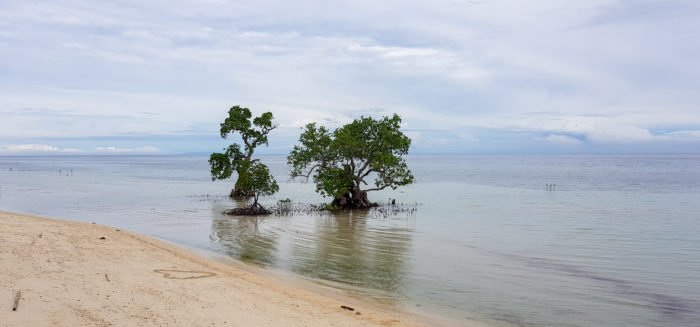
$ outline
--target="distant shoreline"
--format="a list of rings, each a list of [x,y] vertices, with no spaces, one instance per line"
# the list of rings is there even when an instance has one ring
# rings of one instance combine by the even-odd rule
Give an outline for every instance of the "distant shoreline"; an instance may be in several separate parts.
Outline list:
[[[0,309],[9,311],[3,314],[4,326],[63,325],[96,325],[103,326],[142,325],[195,326],[276,326],[283,325],[318,326],[413,326],[434,325],[435,321],[431,321],[406,313],[379,308],[368,303],[356,303],[319,294],[258,274],[206,258],[167,243],[131,232],[105,226],[64,221],[0,211],[0,261],[7,263],[0,266]],[[17,291],[21,293],[17,312],[10,312]],[[344,306],[353,307],[353,311],[340,307]]]

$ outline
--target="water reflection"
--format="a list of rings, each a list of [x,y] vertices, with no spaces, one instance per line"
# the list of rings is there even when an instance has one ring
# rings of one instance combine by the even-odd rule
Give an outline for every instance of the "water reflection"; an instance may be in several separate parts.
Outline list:
[[[274,265],[277,260],[278,240],[279,238],[277,234],[271,231],[266,231],[262,226],[266,217],[262,216],[230,216],[223,214],[215,213],[212,218],[212,231],[211,238],[215,240],[223,249],[226,254],[231,257],[246,262],[266,266]]]
[[[387,300],[393,300],[401,296],[409,266],[409,253],[411,241],[411,229],[392,226],[385,219],[368,218],[366,213],[341,213],[315,218],[315,227],[305,233],[299,233],[292,251],[294,258],[292,270],[303,275],[369,289],[381,292],[372,296]]]
[[[340,283],[333,285],[364,296],[370,296],[380,301],[392,302],[404,297],[404,290],[410,269],[410,252],[414,227],[411,220],[404,217],[382,218],[368,217],[367,212],[344,213],[317,215],[297,215],[289,217],[278,217],[274,216],[260,217],[228,216],[223,214],[214,213],[212,217],[212,227],[211,238],[230,257],[259,265],[283,268],[315,279]]]

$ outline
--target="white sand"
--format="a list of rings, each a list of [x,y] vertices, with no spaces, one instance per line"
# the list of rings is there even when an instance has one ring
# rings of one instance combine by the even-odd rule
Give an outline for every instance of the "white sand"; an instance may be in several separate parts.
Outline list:
[[[368,302],[360,305],[293,286],[277,279],[263,276],[222,263],[207,259],[167,243],[130,232],[104,226],[71,222],[0,212],[0,326],[377,326],[421,326],[434,324],[410,314],[380,308]],[[18,289],[21,293],[18,311],[12,311],[13,300]],[[343,310],[340,305],[351,305],[356,311]]]

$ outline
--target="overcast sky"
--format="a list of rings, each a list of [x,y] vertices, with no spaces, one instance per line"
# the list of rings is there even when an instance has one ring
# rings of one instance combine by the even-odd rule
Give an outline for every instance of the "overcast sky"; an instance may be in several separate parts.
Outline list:
[[[286,153],[295,142],[303,124],[315,121],[334,128],[362,115],[375,117],[397,113],[403,118],[403,129],[413,140],[413,152],[508,153],[587,153],[700,152],[700,1],[533,0],[329,1],[238,1],[206,0],[56,1],[0,0],[0,153],[158,153],[213,152],[227,144],[218,138],[218,126],[232,105],[248,106],[256,114],[271,110],[281,126],[271,134],[269,153]]]

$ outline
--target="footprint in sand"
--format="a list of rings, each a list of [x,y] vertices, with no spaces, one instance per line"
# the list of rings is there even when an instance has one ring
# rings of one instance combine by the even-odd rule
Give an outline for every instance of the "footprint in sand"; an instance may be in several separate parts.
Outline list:
[[[164,278],[171,279],[197,279],[211,277],[216,276],[216,273],[204,271],[181,270],[163,269],[156,269],[152,271],[157,273],[162,274]]]

